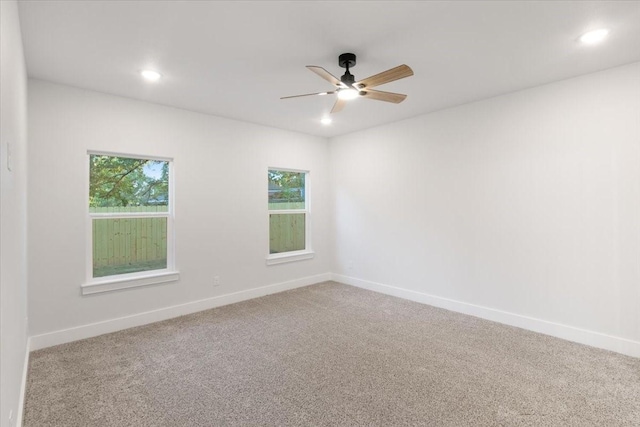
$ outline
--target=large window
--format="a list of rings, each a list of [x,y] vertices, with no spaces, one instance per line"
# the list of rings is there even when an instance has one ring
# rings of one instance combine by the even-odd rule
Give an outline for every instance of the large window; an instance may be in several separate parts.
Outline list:
[[[97,153],[89,153],[89,192],[88,207],[90,226],[90,264],[88,282],[110,278],[118,279],[139,278],[154,272],[159,273],[173,269],[172,230],[173,216],[171,186],[171,160],[126,156],[120,156]]]
[[[277,169],[268,169],[268,199],[269,221],[269,255],[268,260],[288,260],[309,258],[310,251],[309,230],[308,172]]]

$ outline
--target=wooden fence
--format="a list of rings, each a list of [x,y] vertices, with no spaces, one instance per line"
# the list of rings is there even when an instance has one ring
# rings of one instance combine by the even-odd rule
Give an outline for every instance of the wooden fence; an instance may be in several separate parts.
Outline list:
[[[166,267],[167,258],[167,219],[163,217],[154,218],[94,218],[92,227],[93,239],[93,261],[94,277],[98,277]],[[277,210],[288,209],[304,209],[304,203],[269,203],[269,208],[272,212],[269,219],[270,253],[278,253],[305,249],[305,227],[306,217],[305,213],[295,214],[276,214]],[[91,213],[157,212],[167,212],[167,206],[151,206],[147,207],[89,208]]]
[[[153,218],[94,218],[92,227],[93,239],[93,261],[94,277],[148,270],[153,269],[165,268],[167,257],[167,220],[164,216]],[[90,212],[101,213],[144,212],[167,212],[167,206],[152,206],[148,207],[106,208],[90,208]]]
[[[273,254],[305,249],[305,236],[306,226],[305,228],[306,216],[304,213],[296,214],[277,214],[278,210],[305,209],[305,202],[277,202],[267,204],[270,211],[269,219],[270,253]]]
[[[305,249],[305,214],[275,214],[271,213],[269,218],[270,222],[270,253],[272,254]]]

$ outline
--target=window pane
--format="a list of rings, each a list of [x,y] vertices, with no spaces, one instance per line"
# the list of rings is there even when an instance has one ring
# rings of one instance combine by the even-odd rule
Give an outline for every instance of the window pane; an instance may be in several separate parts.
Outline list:
[[[296,251],[305,249],[305,213],[300,214],[270,214],[270,254]]]
[[[169,162],[165,161],[98,155],[90,155],[90,187],[89,202],[90,212],[167,212],[169,200],[168,194],[169,184]]]
[[[93,277],[100,277],[167,268],[167,217],[154,218],[100,219],[93,219]]]
[[[275,170],[268,170],[268,196],[269,210],[298,209],[305,209],[305,172],[291,172]]]

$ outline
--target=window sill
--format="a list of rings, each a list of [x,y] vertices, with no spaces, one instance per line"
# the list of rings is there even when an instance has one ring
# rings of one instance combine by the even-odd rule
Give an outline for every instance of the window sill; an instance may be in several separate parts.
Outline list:
[[[297,251],[293,252],[279,254],[275,254],[267,256],[266,261],[266,265],[273,265],[292,262],[304,260],[313,258],[315,256],[315,252],[311,251]]]
[[[177,281],[179,280],[179,271],[160,271],[158,272],[152,272],[141,275],[114,278],[114,276],[102,279],[98,279],[81,285],[82,295],[89,295],[99,293],[121,290],[130,288],[146,286]]]

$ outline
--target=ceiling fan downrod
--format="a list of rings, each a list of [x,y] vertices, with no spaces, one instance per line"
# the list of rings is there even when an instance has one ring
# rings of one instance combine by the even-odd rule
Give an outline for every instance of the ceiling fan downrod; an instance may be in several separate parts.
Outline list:
[[[349,68],[356,65],[356,55],[352,53],[344,53],[339,56],[339,66],[346,69],[346,72],[341,77],[341,81],[349,87],[353,87],[353,83],[355,82],[355,76],[350,73]]]

